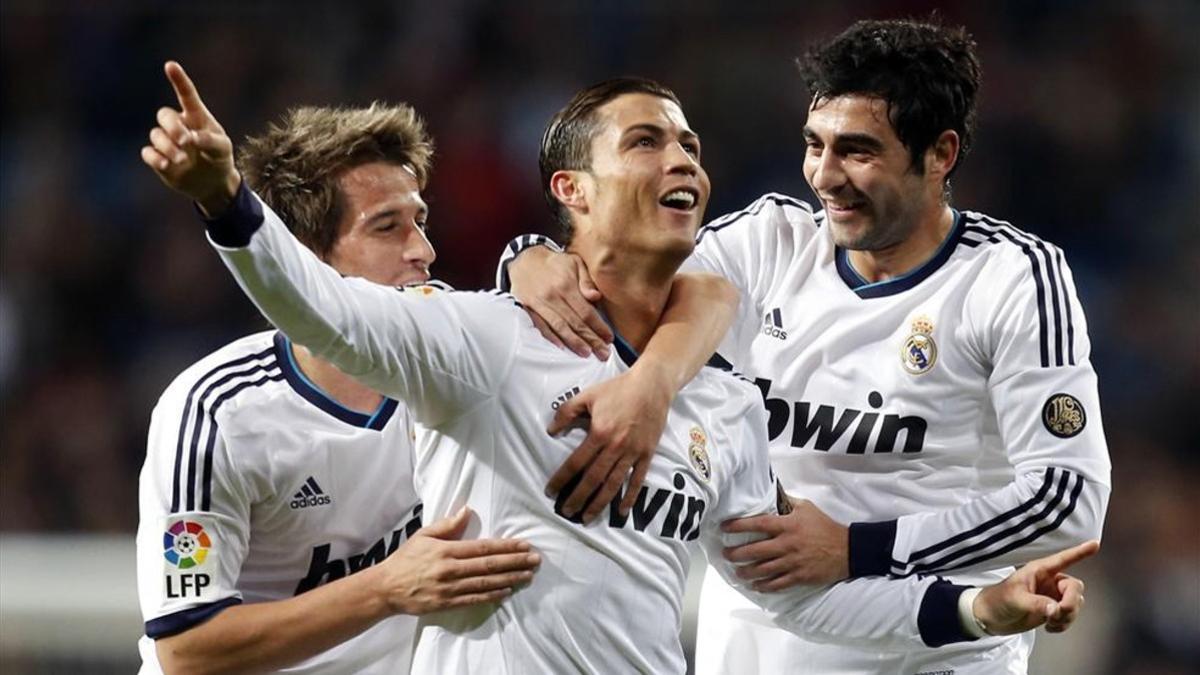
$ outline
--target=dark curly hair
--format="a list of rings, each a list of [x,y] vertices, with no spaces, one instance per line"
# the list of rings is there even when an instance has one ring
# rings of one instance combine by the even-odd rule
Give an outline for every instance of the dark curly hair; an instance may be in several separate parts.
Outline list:
[[[916,172],[923,172],[923,165],[919,160],[944,130],[953,129],[960,138],[959,160],[965,156],[972,144],[976,114],[976,97],[981,83],[981,68],[974,41],[963,27],[943,27],[935,18],[927,22],[911,20],[866,20],[857,22],[829,42],[814,47],[798,60],[801,75],[815,101],[856,94],[877,97],[886,102],[890,121],[899,139],[910,152]]]

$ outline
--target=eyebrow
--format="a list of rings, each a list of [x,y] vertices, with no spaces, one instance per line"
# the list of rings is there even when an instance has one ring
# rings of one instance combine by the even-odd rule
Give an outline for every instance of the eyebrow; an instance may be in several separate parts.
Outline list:
[[[621,134],[622,138],[629,137],[631,133],[644,132],[648,133],[656,138],[661,138],[666,136],[668,132],[659,125],[647,123],[632,125]],[[680,141],[691,141],[700,142],[700,135],[694,131],[688,129],[679,132]]]
[[[882,150],[884,146],[881,140],[872,135],[864,133],[848,133],[836,135],[833,139],[833,144],[842,145],[848,144],[861,146],[874,150]],[[810,127],[806,125],[803,129],[803,134],[806,139],[820,140],[818,134]]]
[[[373,214],[367,218],[367,222],[372,222],[397,215],[400,211],[395,208],[390,208]],[[429,209],[427,205],[423,204],[418,208],[418,217],[428,217]]]

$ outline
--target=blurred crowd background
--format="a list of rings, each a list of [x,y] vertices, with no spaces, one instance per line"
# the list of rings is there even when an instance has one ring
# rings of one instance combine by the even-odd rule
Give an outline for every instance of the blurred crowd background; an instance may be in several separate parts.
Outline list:
[[[161,65],[169,57],[182,62],[234,140],[257,132],[293,105],[408,101],[425,116],[438,145],[428,196],[436,276],[461,288],[489,287],[501,245],[520,232],[554,233],[537,184],[536,155],[543,124],[576,88],[616,74],[647,74],[675,88],[703,142],[714,187],[709,216],[740,208],[767,190],[811,198],[800,173],[806,97],[792,61],[811,40],[831,36],[857,19],[927,15],[936,8],[946,22],[966,24],[978,40],[985,71],[976,146],[954,181],[954,204],[1006,219],[1065,248],[1086,310],[1115,482],[1101,556],[1087,567],[1089,612],[1071,637],[1041,640],[1047,672],[1184,674],[1200,667],[1200,341],[1200,52],[1200,5],[1189,0],[1012,2],[1005,3],[562,0],[312,3],[250,0],[188,3],[5,0],[0,11],[0,457],[0,533],[134,533],[137,482],[150,410],[164,386],[185,366],[236,336],[265,327],[211,253],[190,205],[160,185],[138,156],[159,105],[174,104]]]

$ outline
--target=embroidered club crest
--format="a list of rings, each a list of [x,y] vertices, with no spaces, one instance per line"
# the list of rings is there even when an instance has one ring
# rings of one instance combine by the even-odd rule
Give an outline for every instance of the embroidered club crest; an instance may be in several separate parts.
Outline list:
[[[711,477],[711,466],[706,447],[707,438],[703,430],[698,426],[693,426],[689,432],[689,442],[688,454],[692,465],[701,475],[707,482]]]
[[[910,332],[902,345],[900,353],[902,366],[906,372],[915,375],[923,374],[929,371],[936,363],[938,351],[937,345],[932,335],[934,328],[932,320],[926,316],[920,315],[913,319]]]

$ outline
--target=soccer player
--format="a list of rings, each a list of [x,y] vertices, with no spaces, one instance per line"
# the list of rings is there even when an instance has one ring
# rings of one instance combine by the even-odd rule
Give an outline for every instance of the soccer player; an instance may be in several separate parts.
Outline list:
[[[699,161],[700,147],[672,93],[651,81],[627,78],[603,83],[580,92],[549,124],[542,162],[569,161],[560,150],[586,138],[583,167],[554,169],[548,185],[575,228],[570,247],[589,264],[616,336],[616,356],[605,361],[577,357],[543,340],[528,316],[509,296],[498,292],[457,293],[430,284],[395,290],[340,276],[297,242],[277,215],[240,182],[227,142],[193,90],[188,92],[201,162],[175,172],[171,161],[157,168],[169,184],[196,200],[210,219],[208,236],[245,291],[284,333],[374,389],[407,401],[414,418],[428,430],[417,450],[418,486],[429,514],[452,513],[465,502],[478,508],[478,532],[528,539],[542,553],[542,567],[530,585],[500,605],[448,611],[422,617],[412,670],[419,673],[528,672],[683,672],[684,662],[678,638],[683,590],[693,540],[706,548],[722,575],[744,587],[720,556],[719,522],[733,516],[772,512],[777,490],[767,465],[765,410],[753,385],[715,368],[704,369],[673,401],[656,459],[628,517],[612,503],[605,518],[589,527],[568,516],[541,489],[546,477],[584,434],[581,428],[547,439],[545,427],[559,407],[583,387],[628,371],[664,312],[678,266],[691,253],[710,185]],[[932,578],[860,579],[825,589],[802,588],[778,595],[742,590],[769,609],[780,624],[818,639],[896,647],[966,640],[980,621],[1001,632],[1025,630],[1050,619],[1069,623],[1079,606],[1079,583],[1059,570],[1096,550],[1094,542],[1031,565],[1005,582],[980,590],[974,603],[963,603],[965,588]]]
[[[983,583],[1049,551],[1099,537],[1110,490],[1110,469],[1084,315],[1061,249],[1003,221],[950,206],[949,182],[972,140],[980,67],[973,43],[963,30],[909,21],[862,21],[802,59],[802,72],[813,97],[805,129],[804,176],[824,207],[819,213],[794,198],[772,193],[702,228],[690,267],[722,274],[740,289],[743,314],[719,352],[759,385],[768,409],[772,465],[788,493],[805,498],[790,515],[759,517],[727,524],[729,532],[760,532],[771,538],[726,551],[741,576],[763,591],[882,574],[905,578],[944,573],[958,583]],[[779,629],[711,573],[705,579],[696,656],[697,672],[956,673],[1024,672],[1034,635],[989,638],[939,649],[844,649],[812,644]],[[544,247],[503,270],[527,289],[547,274]],[[566,420],[604,397],[584,391],[559,413]],[[571,270],[556,286],[574,288],[576,266],[564,256],[549,265]],[[538,292],[516,289],[536,310],[544,304]],[[569,499],[582,507],[591,483]]]
[[[522,541],[458,541],[471,515],[466,508],[421,530],[422,507],[412,483],[412,418],[405,404],[367,388],[274,330],[239,339],[191,366],[168,387],[152,415],[147,457],[140,481],[141,521],[137,540],[139,584],[146,634],[140,644],[146,672],[241,672],[288,667],[288,672],[395,673],[408,671],[417,613],[503,599],[515,585],[527,581],[537,557]],[[407,105],[377,105],[356,109],[300,108],[244,146],[240,159],[247,181],[294,224],[297,236],[340,273],[390,285],[425,281],[435,254],[425,235],[426,207],[420,195],[430,169],[431,145],[421,121]],[[143,157],[156,168],[168,157],[195,163],[197,151],[176,111],[164,107]],[[173,64],[167,70],[177,87],[182,71]]]

